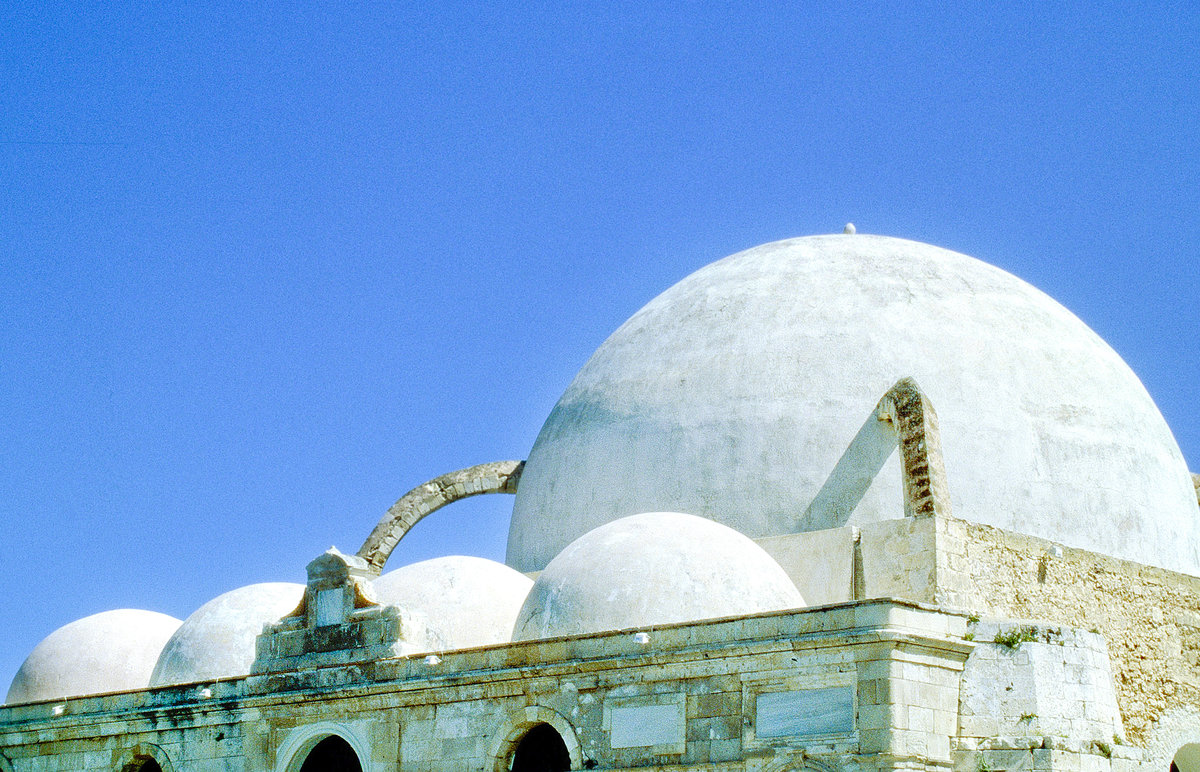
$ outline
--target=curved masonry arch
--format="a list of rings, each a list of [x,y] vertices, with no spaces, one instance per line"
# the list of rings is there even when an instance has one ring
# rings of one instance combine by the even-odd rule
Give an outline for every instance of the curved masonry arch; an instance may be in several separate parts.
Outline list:
[[[380,573],[395,546],[416,523],[435,511],[458,500],[477,495],[496,493],[515,494],[525,461],[502,461],[478,465],[445,474],[416,487],[405,494],[389,508],[358,551],[357,556],[365,559],[376,574]]]
[[[840,768],[831,762],[817,759],[810,757],[803,751],[778,756],[764,768],[763,772],[840,772]]]
[[[1180,705],[1168,710],[1156,719],[1154,725],[1145,742],[1145,768],[1149,769],[1166,770],[1181,750],[1190,745],[1200,744],[1200,707],[1189,705]]]
[[[878,404],[875,413],[879,420],[889,424],[895,429],[901,457],[904,503],[906,517],[935,516],[951,517],[950,499],[942,451],[938,418],[932,404],[912,377],[901,378],[887,391]]]
[[[539,724],[548,724],[559,734],[567,748],[571,762],[571,769],[582,769],[582,759],[581,746],[574,729],[568,719],[555,711],[540,705],[533,705],[509,714],[501,726],[490,749],[490,753],[494,761],[493,772],[508,772],[512,757],[520,741],[531,728]]]
[[[115,767],[120,772],[135,772],[140,769],[145,762],[151,760],[157,763],[163,772],[173,772],[174,768],[164,750],[154,744],[145,743],[134,746],[123,753]],[[4,767],[0,765],[0,771]]]
[[[363,770],[371,769],[370,743],[351,726],[343,723],[327,721],[323,721],[298,727],[289,732],[277,750],[275,772],[298,772],[309,754],[318,743],[331,736],[336,736],[348,743],[357,756]]]
[[[907,516],[950,515],[950,502],[942,453],[937,414],[927,397],[912,378],[903,378],[893,385],[878,404],[875,413],[876,419],[894,427],[901,456],[905,507]],[[357,553],[375,574],[380,574],[392,551],[407,532],[425,517],[453,502],[473,496],[496,493],[516,494],[525,462],[511,460],[476,465],[439,476],[408,491],[390,507],[374,528]]]

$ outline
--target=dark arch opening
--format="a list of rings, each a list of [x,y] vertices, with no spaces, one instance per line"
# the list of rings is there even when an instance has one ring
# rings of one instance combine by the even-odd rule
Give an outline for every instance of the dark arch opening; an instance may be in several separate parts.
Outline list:
[[[570,768],[570,756],[566,745],[559,733],[550,724],[541,723],[530,729],[518,744],[514,752],[511,772],[567,772]]]
[[[151,757],[136,757],[133,763],[125,765],[122,772],[162,772],[162,768],[156,760]]]
[[[332,735],[320,741],[307,756],[299,772],[362,772],[361,763],[353,749],[344,739],[336,735]]]

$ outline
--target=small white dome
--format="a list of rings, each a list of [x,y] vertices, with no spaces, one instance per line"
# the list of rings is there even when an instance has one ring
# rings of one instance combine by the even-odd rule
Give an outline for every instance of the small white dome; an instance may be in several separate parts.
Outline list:
[[[783,569],[757,543],[728,527],[697,516],[662,511],[625,517],[592,530],[565,547],[537,578],[520,612],[512,640],[528,640],[765,612],[804,606],[804,600]]]
[[[247,586],[225,593],[206,603],[188,617],[166,644],[150,679],[150,686],[158,686],[248,675],[256,653],[255,642],[265,624],[277,621],[296,609],[304,594],[305,586],[293,583],[262,583]]]
[[[528,577],[498,562],[470,556],[446,556],[411,564],[385,574],[372,582],[377,600],[423,615],[433,635],[439,637],[446,648],[454,649],[508,642],[517,616],[533,582]]]
[[[95,614],[70,623],[53,632],[38,644],[20,667],[7,692],[6,703],[12,704],[91,694],[140,689],[147,686],[160,653],[171,636],[181,624],[180,620],[164,614],[144,610],[120,609]]]

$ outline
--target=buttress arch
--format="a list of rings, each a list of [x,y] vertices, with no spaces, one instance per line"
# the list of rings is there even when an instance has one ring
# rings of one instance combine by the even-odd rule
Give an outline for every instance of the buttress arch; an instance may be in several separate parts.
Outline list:
[[[496,493],[515,494],[525,461],[499,461],[473,466],[442,475],[412,489],[395,502],[382,517],[356,554],[366,560],[372,571],[380,573],[393,550],[403,536],[418,522],[435,511],[458,500],[477,495]]]

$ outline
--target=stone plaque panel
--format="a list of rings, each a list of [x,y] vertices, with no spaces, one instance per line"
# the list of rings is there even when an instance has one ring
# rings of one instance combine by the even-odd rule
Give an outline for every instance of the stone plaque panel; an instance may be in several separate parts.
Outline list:
[[[684,752],[686,745],[686,696],[674,692],[673,694],[649,695],[606,701],[603,724],[610,734],[610,745],[613,749],[630,748],[650,748],[655,753],[675,754]]]
[[[850,686],[762,693],[757,696],[756,705],[755,735],[760,738],[846,734],[854,731],[854,688]]]

